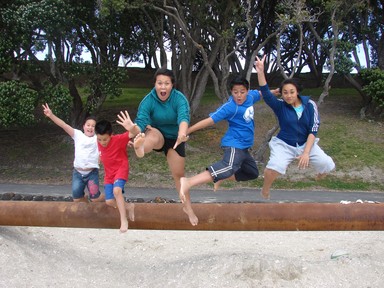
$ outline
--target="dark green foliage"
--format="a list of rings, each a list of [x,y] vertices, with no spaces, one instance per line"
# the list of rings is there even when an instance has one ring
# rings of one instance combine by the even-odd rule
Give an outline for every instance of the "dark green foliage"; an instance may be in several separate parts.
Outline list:
[[[363,90],[368,96],[372,97],[372,98],[378,107],[383,108],[384,108],[384,71],[377,68],[373,69],[364,69],[360,72],[360,76],[363,82]]]
[[[37,92],[29,88],[25,83],[21,83],[17,81],[10,81],[6,82],[0,83],[0,128],[9,128],[21,126],[27,126],[31,125],[35,122],[34,113],[35,104],[38,96]]]
[[[67,122],[70,120],[71,112],[71,102],[72,100],[69,93],[68,89],[61,85],[54,86],[48,83],[43,88],[40,92],[41,97],[40,98],[42,103],[47,103],[55,114],[57,116]]]

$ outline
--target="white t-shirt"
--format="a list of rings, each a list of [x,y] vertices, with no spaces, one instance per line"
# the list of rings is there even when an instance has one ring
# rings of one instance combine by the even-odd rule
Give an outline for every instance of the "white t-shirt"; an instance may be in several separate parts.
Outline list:
[[[84,169],[95,168],[99,168],[99,154],[97,144],[97,136],[89,137],[85,135],[81,130],[74,129],[74,137],[73,137],[75,148],[74,168]]]

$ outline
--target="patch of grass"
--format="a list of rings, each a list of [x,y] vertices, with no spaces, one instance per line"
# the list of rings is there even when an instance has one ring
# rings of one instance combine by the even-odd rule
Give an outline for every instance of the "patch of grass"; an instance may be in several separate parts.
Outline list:
[[[131,108],[137,109],[137,108],[141,101],[150,91],[150,89],[144,88],[123,88],[122,90],[122,94],[118,97],[113,98],[109,98],[104,102],[103,107],[106,109],[111,109],[116,108],[120,109]]]
[[[293,181],[282,179],[277,179],[273,184],[273,189],[284,189],[307,190],[318,189],[333,190],[356,191],[384,191],[384,185],[378,183],[374,183],[366,182],[362,180],[353,179],[349,179],[348,177],[340,179],[335,177],[330,176],[326,178],[318,181],[315,181],[314,179],[303,181]]]

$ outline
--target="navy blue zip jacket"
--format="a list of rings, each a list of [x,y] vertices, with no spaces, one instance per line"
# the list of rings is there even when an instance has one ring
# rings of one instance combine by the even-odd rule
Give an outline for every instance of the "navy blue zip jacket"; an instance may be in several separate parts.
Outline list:
[[[277,137],[289,145],[293,146],[302,145],[306,143],[309,134],[314,134],[316,137],[320,124],[320,118],[316,103],[307,96],[300,96],[304,110],[300,119],[298,119],[296,112],[292,106],[293,105],[288,104],[282,99],[275,97],[270,91],[268,85],[260,87],[264,100],[271,108],[277,116],[280,126],[280,130]]]

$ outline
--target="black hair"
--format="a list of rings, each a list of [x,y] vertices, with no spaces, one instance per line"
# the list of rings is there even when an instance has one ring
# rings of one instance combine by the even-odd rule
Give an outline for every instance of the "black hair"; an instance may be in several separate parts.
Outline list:
[[[112,125],[110,121],[105,120],[101,120],[96,123],[95,130],[96,134],[102,135],[106,134],[111,135],[113,131],[112,129]]]
[[[156,82],[156,80],[157,76],[162,75],[170,77],[172,84],[175,85],[175,77],[173,71],[166,68],[159,68],[155,73],[154,78],[154,82]]]
[[[303,88],[303,87],[299,80],[295,78],[289,78],[291,79],[286,79],[282,81],[279,89],[280,95],[282,92],[282,90],[285,85],[290,84],[294,85],[296,88],[299,95],[302,92]]]
[[[247,91],[249,88],[249,81],[243,77],[239,75],[238,76],[234,76],[236,77],[232,79],[229,85],[230,90],[232,90],[235,85],[241,85],[245,87],[246,87]]]
[[[91,115],[87,117],[86,117],[84,121],[84,125],[88,120],[95,120],[93,121],[97,122],[97,118],[95,116]]]

